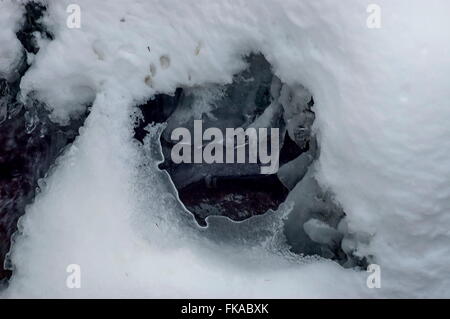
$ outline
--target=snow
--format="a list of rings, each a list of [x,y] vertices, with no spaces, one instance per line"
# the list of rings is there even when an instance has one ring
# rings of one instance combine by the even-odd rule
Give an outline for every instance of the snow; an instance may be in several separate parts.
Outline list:
[[[82,11],[82,29],[70,29],[65,26],[67,0],[51,0],[46,21],[55,36],[54,40],[44,44],[21,83],[23,99],[32,91],[49,106],[54,120],[62,123],[83,111],[87,104],[94,102],[91,113],[75,144],[62,156],[46,181],[46,185],[21,221],[22,234],[16,237],[11,257],[15,272],[5,296],[14,297],[353,297],[450,297],[450,189],[448,183],[450,172],[450,85],[449,2],[445,0],[376,0],[382,9],[382,29],[369,29],[366,25],[368,0],[360,0],[281,1],[269,0],[228,1],[224,0],[108,1],[76,0]],[[156,171],[154,159],[158,151],[150,141],[143,150],[132,139],[132,106],[157,93],[172,93],[176,87],[230,83],[233,75],[244,67],[242,55],[254,51],[262,52],[273,67],[277,77],[290,86],[302,85],[314,95],[316,119],[314,126],[321,155],[311,172],[323,187],[331,191],[346,213],[349,233],[370,233],[370,245],[355,245],[361,255],[372,254],[382,270],[382,289],[367,289],[365,272],[345,269],[330,261],[295,257],[287,253],[280,237],[281,215],[289,213],[289,205],[274,213],[234,225],[222,218],[209,218],[209,228],[201,231],[171,196],[165,175]],[[76,263],[82,268],[82,289],[66,289],[66,266]],[[9,23],[1,30],[0,37],[12,37]],[[15,12],[14,6],[2,3],[2,11]]]
[[[19,26],[22,15],[22,10],[18,3],[14,1],[14,2],[2,0],[0,4],[0,78],[5,78],[11,81],[15,80],[17,76],[15,69],[22,57],[22,49],[20,43],[15,34]]]

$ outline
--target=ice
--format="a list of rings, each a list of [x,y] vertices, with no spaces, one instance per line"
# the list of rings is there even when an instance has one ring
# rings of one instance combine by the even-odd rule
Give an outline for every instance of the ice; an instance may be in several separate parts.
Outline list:
[[[448,297],[450,292],[450,190],[448,186],[450,171],[449,44],[450,22],[447,17],[450,7],[448,0],[378,0],[382,13],[382,29],[367,28],[367,7],[372,1],[348,0],[343,3],[331,0],[309,1],[192,1],[109,1],[77,0],[82,9],[82,29],[68,29],[65,25],[68,0],[50,1],[46,23],[54,34],[54,40],[42,47],[21,84],[21,94],[25,97],[32,92],[50,108],[54,121],[63,122],[82,113],[90,102],[95,101],[91,114],[74,146],[62,157],[46,181],[48,185],[29,208],[22,222],[22,234],[16,237],[11,257],[15,273],[5,296],[110,297],[119,296],[192,297]],[[371,255],[382,270],[382,289],[367,289],[365,272],[345,269],[333,262],[320,259],[294,262],[278,240],[275,245],[261,244],[261,237],[246,235],[261,230],[271,238],[280,221],[270,214],[237,224],[218,218],[210,218],[207,230],[199,231],[191,218],[163,188],[171,186],[143,156],[133,140],[131,117],[133,107],[157,93],[172,93],[180,86],[191,87],[231,83],[232,76],[244,68],[243,54],[260,51],[271,64],[275,75],[290,88],[302,86],[314,96],[314,130],[321,155],[291,195],[294,206],[310,202],[319,188],[330,195],[324,205],[338,205],[345,213],[348,226],[344,249],[359,256]],[[294,207],[285,224],[293,238],[308,237],[300,226],[316,215],[303,209],[304,216]],[[67,264],[78,263],[82,268],[82,289],[66,289],[65,282]],[[0,34],[13,39],[10,23]],[[335,229],[342,221],[336,218],[325,223]],[[150,173],[144,179],[142,165]],[[12,12],[11,4],[1,14]]]
[[[309,143],[311,135],[311,128],[316,115],[311,111],[312,101],[311,93],[301,86],[294,88],[290,88],[287,84],[282,86],[279,99],[280,104],[283,105],[284,112],[283,115],[287,127],[287,131],[291,138],[299,147],[304,148]]]
[[[330,246],[332,248],[338,247],[342,239],[342,234],[322,221],[317,219],[313,218],[306,222],[303,226],[304,230],[309,237],[313,241],[321,244]]]
[[[314,148],[309,151],[304,153],[295,159],[287,163],[280,168],[277,174],[278,177],[284,185],[286,187],[291,190],[301,181],[306,174],[310,166],[315,159],[316,158],[315,154],[316,152]]]

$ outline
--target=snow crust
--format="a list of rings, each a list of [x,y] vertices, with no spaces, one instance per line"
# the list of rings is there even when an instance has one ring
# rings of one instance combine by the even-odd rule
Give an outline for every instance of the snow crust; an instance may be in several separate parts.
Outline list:
[[[46,22],[56,37],[43,45],[21,84],[23,98],[32,91],[49,106],[54,120],[63,123],[84,110],[86,104],[93,102],[91,113],[76,142],[60,159],[45,182],[42,190],[21,221],[22,234],[17,236],[11,255],[14,274],[5,297],[379,297],[450,297],[450,106],[450,83],[449,2],[445,0],[377,0],[382,9],[382,29],[369,29],[366,25],[368,0],[277,1],[273,0],[219,1],[204,0],[162,1],[77,0],[82,10],[82,29],[68,29],[66,7],[72,0],[50,1]],[[204,86],[210,83],[230,83],[233,74],[245,67],[241,56],[252,51],[263,53],[283,83],[305,86],[314,96],[315,128],[321,155],[313,171],[321,186],[331,191],[346,213],[349,232],[363,232],[371,235],[370,244],[358,247],[360,255],[372,254],[382,270],[382,289],[372,290],[366,287],[366,273],[342,268],[331,261],[295,257],[287,252],[280,230],[281,218],[289,213],[289,202],[277,212],[236,224],[222,218],[209,218],[209,228],[201,230],[169,193],[171,186],[165,175],[156,171],[159,150],[150,139],[143,149],[132,140],[132,106],[159,92],[169,93],[179,86]],[[80,264],[82,271],[82,289],[68,289],[65,284],[68,264]],[[12,36],[2,29],[0,37]]]

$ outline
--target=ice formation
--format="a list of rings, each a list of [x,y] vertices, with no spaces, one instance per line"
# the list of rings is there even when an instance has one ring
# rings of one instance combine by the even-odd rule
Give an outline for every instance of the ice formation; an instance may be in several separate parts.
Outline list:
[[[448,297],[450,293],[450,187],[450,126],[450,84],[449,3],[445,0],[377,0],[382,10],[382,24],[380,29],[367,28],[367,9],[371,1],[362,0],[278,1],[189,0],[183,1],[107,1],[78,0],[82,14],[80,30],[66,27],[68,0],[49,1],[44,23],[55,38],[37,40],[41,50],[26,57],[32,65],[20,82],[20,97],[24,102],[30,95],[45,104],[55,123],[66,124],[84,114],[92,102],[90,113],[73,145],[61,156],[41,186],[41,191],[22,219],[10,256],[10,265],[15,273],[1,297],[119,297]],[[312,127],[320,153],[307,171],[284,177],[287,185],[292,185],[291,198],[277,211],[236,223],[221,217],[209,217],[207,228],[200,228],[173,195],[173,184],[156,167],[162,159],[158,142],[163,127],[152,126],[143,146],[133,139],[136,107],[156,94],[171,94],[179,87],[201,87],[231,83],[233,75],[245,69],[244,55],[260,51],[272,66],[274,74],[291,89],[303,85],[314,97],[315,120]],[[369,289],[366,285],[367,272],[347,268],[327,259],[301,257],[291,252],[286,244],[287,237],[309,239],[331,249],[341,239],[343,252],[372,258],[382,268],[382,289]],[[21,9],[15,2],[1,1],[0,17],[2,45],[0,63],[2,77],[14,73],[12,65],[22,49],[14,36],[21,19]],[[311,210],[302,215],[290,214],[297,208],[314,200],[322,201],[325,208],[337,205],[346,215],[345,219],[324,222],[323,216]],[[82,289],[66,288],[67,267],[78,263],[82,270]],[[315,187],[323,191],[322,197],[314,199]],[[308,161],[312,158],[302,157],[297,161]]]

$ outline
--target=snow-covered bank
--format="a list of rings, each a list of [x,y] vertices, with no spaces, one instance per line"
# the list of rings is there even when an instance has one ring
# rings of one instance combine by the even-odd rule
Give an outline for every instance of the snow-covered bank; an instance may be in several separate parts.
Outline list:
[[[50,1],[46,22],[55,36],[54,40],[44,45],[21,84],[23,96],[32,91],[52,108],[54,120],[61,122],[80,113],[87,102],[95,101],[86,124],[74,146],[62,157],[42,192],[23,218],[23,235],[17,236],[12,255],[15,272],[6,296],[110,297],[114,296],[215,297],[345,297],[366,296],[401,297],[414,296],[441,297],[450,295],[450,164],[450,83],[449,4],[447,0],[377,1],[382,9],[382,29],[369,29],[366,25],[368,1],[353,0],[291,1],[205,1],[78,1],[82,10],[82,29],[69,29],[65,26],[69,1]],[[279,219],[266,216],[261,223],[252,221],[237,225],[223,224],[200,232],[163,191],[165,184],[154,168],[141,166],[145,159],[132,139],[132,106],[157,92],[172,92],[177,87],[229,82],[233,74],[243,68],[242,53],[261,51],[274,68],[274,72],[285,84],[303,84],[314,95],[316,119],[315,126],[321,151],[316,175],[323,186],[332,190],[348,216],[350,230],[372,233],[371,245],[361,254],[373,254],[382,268],[382,289],[373,292],[365,286],[366,274],[344,269],[326,260],[302,264],[257,243],[245,246],[239,241],[261,239],[247,234],[256,227],[275,227]],[[76,263],[82,267],[82,288],[70,290],[65,287],[66,265]],[[227,239],[219,230],[226,229],[234,235]]]

